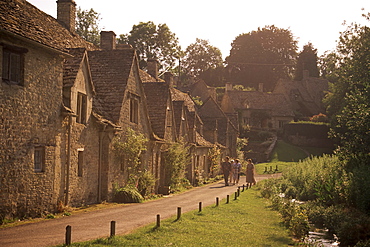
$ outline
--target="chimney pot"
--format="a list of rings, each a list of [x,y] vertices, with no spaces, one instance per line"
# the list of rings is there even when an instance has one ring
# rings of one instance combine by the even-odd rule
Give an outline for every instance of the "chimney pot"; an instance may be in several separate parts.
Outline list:
[[[232,91],[233,89],[232,83],[228,82],[227,82],[225,86],[225,91]]]

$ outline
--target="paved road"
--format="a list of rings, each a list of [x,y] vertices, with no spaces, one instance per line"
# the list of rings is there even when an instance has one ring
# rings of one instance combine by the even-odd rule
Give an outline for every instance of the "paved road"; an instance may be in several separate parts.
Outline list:
[[[34,247],[52,246],[65,243],[65,234],[67,225],[72,226],[72,242],[77,242],[95,239],[102,237],[106,237],[110,235],[110,221],[116,221],[116,235],[120,235],[125,234],[139,227],[156,222],[156,216],[159,214],[162,220],[177,214],[177,208],[181,207],[182,213],[198,209],[200,201],[203,207],[215,204],[217,196],[220,201],[230,195],[230,200],[233,199],[233,195],[237,190],[237,186],[231,186],[225,187],[222,181],[202,187],[198,187],[184,193],[163,198],[153,201],[137,204],[124,204],[117,207],[99,210],[77,214],[62,218],[55,219],[8,228],[0,229],[0,246],[13,247]],[[274,175],[260,175],[256,176],[257,182],[266,178],[279,176],[279,173]],[[245,181],[245,177],[241,177],[241,181]]]

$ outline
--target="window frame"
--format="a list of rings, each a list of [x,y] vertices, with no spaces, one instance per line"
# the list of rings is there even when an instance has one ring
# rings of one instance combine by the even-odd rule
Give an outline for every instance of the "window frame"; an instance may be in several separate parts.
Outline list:
[[[77,123],[84,124],[86,125],[87,121],[87,95],[83,93],[79,92],[78,91],[77,96],[76,109],[77,107],[76,114],[77,114],[76,121]]]
[[[78,177],[83,177],[84,160],[84,150],[82,149],[78,149],[77,152],[77,172]]]
[[[23,48],[7,45],[0,43],[3,47],[2,54],[2,73],[1,75],[2,81],[10,85],[15,85],[24,86],[24,62],[25,54],[29,50]]]
[[[43,146],[36,146],[35,148],[34,146],[33,161],[34,172],[39,173],[45,172],[45,147]]]
[[[132,124],[133,123],[138,124],[139,122],[139,109],[140,97],[136,95],[131,93],[130,96],[129,103],[130,101],[130,107],[129,112],[130,110],[129,119]]]

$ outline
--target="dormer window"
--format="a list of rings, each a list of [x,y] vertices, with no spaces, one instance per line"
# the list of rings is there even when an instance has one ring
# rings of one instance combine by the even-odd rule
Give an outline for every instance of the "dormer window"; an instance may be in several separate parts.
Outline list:
[[[12,47],[10,46],[5,46],[3,50],[2,69],[2,77],[3,81],[9,84],[16,85],[23,85],[24,55],[24,53],[28,51],[27,50],[23,48]]]

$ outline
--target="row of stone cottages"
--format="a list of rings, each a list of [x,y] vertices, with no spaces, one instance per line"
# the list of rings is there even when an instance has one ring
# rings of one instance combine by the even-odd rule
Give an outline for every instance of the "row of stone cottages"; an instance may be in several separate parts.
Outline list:
[[[237,130],[211,97],[199,110],[189,95],[178,90],[171,85],[171,75],[167,74],[167,81],[159,80],[155,62],[152,63],[151,75],[139,69],[136,51],[130,47],[116,45],[115,33],[106,31],[101,33],[101,46],[97,47],[75,34],[75,15],[76,5],[73,0],[57,0],[57,19],[46,14],[24,0],[6,0],[0,2],[0,68],[1,72],[0,95],[0,217],[35,216],[55,210],[58,204],[77,206],[111,200],[114,183],[122,187],[127,180],[127,165],[116,163],[112,151],[112,139],[117,136],[124,138],[128,127],[148,138],[147,150],[142,155],[142,166],[153,174],[157,181],[152,191],[158,193],[168,185],[161,157],[171,142],[175,142],[182,138],[191,146],[191,162],[186,169],[187,178],[194,183],[196,178],[196,170],[204,172],[200,175],[207,176],[210,164],[207,158],[209,149],[217,145],[222,151],[222,155],[235,155]]]

